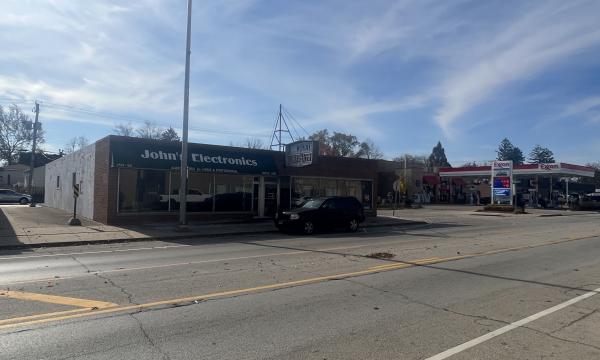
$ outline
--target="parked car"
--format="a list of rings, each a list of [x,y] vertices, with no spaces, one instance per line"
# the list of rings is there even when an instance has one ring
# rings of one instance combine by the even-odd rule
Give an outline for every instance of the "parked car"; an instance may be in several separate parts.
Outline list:
[[[19,203],[23,205],[27,204],[31,202],[31,195],[27,194],[18,193],[13,190],[9,189],[0,189],[0,202],[5,203]]]
[[[311,234],[318,230],[329,228],[344,228],[353,232],[358,230],[359,224],[365,220],[365,218],[362,204],[355,197],[322,197],[307,200],[301,207],[291,210],[277,213],[275,219],[275,224],[281,231],[292,230],[299,230],[306,234]]]
[[[593,209],[600,209],[600,193],[590,193],[586,194],[581,194],[576,197],[572,197],[572,200],[569,205],[572,210]]]
[[[208,199],[213,197],[209,194],[204,194],[200,191],[196,189],[190,188],[188,190],[188,194],[186,197],[186,203],[198,203],[203,202]],[[178,190],[174,190],[172,195],[160,195],[160,201],[165,203],[170,201],[173,204],[178,204],[180,201]]]

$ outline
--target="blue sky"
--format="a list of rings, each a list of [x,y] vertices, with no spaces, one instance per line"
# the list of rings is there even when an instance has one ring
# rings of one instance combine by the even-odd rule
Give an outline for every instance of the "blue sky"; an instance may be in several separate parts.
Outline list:
[[[484,161],[494,158],[498,142],[505,136],[527,153],[537,143],[552,149],[557,160],[578,163],[600,161],[600,57],[600,1],[439,1],[417,0],[395,1],[315,1],[195,0],[193,11],[190,141],[220,144],[241,143],[250,136],[269,142],[279,102],[310,132],[325,128],[374,140],[389,159],[403,153],[428,154],[438,140],[442,141],[450,162],[457,166],[467,161]],[[60,149],[74,136],[85,136],[92,141],[109,134],[116,123],[154,121],[160,126],[180,129],[182,116],[186,0],[111,1],[3,0],[0,15],[0,104],[17,103],[29,110],[35,98],[42,102],[40,118],[46,131],[46,150]]]

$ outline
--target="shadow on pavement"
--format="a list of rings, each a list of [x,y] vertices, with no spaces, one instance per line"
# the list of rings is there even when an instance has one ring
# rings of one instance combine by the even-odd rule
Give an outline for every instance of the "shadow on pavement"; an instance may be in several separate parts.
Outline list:
[[[19,236],[26,236],[17,230],[13,228],[13,226],[2,209],[0,209],[0,243],[15,247],[15,249],[9,250],[4,251],[0,250],[0,253],[13,254],[20,254],[28,250],[24,249],[16,249],[24,243],[19,240]]]

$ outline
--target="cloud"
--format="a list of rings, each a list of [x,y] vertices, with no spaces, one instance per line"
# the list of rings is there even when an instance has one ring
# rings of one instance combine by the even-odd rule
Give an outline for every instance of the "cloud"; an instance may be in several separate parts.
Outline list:
[[[448,136],[455,134],[456,124],[465,113],[487,100],[498,90],[510,82],[527,79],[547,70],[552,66],[577,53],[600,44],[600,31],[597,26],[597,14],[600,9],[597,2],[571,2],[567,5],[557,2],[546,2],[541,5],[536,3],[537,10],[525,9],[525,15],[507,24],[506,29],[482,41],[470,44],[475,55],[454,59],[459,65],[448,74],[447,79],[440,85],[439,94],[443,103],[435,117],[436,121]],[[464,48],[465,54],[473,53]]]

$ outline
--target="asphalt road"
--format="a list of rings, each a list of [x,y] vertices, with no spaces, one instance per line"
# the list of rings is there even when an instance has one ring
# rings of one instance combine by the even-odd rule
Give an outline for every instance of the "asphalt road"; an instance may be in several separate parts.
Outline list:
[[[209,242],[158,242],[45,249],[28,252],[0,254],[0,359],[409,359],[600,359],[600,296],[595,295],[600,287],[600,215],[544,218],[450,217],[432,226],[372,229],[356,234],[324,234],[311,237],[269,235],[215,239]]]

